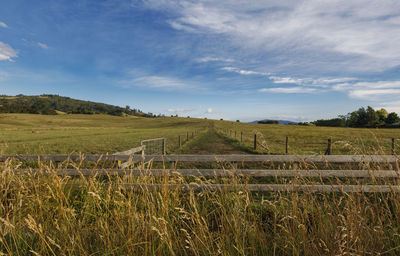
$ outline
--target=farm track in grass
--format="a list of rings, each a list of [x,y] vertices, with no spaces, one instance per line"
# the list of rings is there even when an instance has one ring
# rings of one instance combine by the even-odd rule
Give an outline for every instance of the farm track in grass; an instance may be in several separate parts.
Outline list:
[[[214,130],[209,130],[183,145],[183,146],[175,152],[178,154],[195,154],[204,155],[229,154],[245,154],[254,153],[251,149],[240,144],[235,140],[227,137],[219,133]]]

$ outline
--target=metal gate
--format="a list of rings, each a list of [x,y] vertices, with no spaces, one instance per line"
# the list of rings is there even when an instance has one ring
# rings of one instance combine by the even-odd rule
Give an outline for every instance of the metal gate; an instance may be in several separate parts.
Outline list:
[[[165,155],[166,153],[166,139],[164,138],[156,138],[154,139],[150,139],[141,141],[141,145],[143,146],[144,144],[146,147],[146,154],[149,155]]]

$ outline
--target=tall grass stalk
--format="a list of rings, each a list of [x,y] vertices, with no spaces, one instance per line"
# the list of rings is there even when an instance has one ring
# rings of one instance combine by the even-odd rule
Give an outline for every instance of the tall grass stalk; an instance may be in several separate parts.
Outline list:
[[[183,184],[190,182],[201,184],[223,183],[230,184],[242,184],[248,180],[242,177],[217,178],[195,177],[190,178],[178,177],[125,176],[121,177],[61,177],[57,175],[55,166],[40,163],[41,171],[24,174],[18,173],[19,163],[6,162],[1,168],[0,177],[0,255],[216,255],[390,255],[398,255],[400,251],[400,195],[396,193],[377,193],[373,194],[353,193],[329,194],[300,192],[284,193],[251,193],[245,189],[194,192],[164,187],[158,190],[149,190],[144,186],[142,190],[131,190],[125,184]],[[303,184],[311,180],[298,179],[283,180],[279,183]],[[334,180],[335,183],[350,184],[355,180]],[[393,181],[373,181],[390,185]]]

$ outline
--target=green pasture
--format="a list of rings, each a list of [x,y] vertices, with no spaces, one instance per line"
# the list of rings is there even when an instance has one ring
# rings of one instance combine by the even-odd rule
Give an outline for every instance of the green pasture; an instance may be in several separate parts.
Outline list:
[[[257,151],[261,153],[284,154],[286,145],[286,136],[288,136],[288,154],[324,154],[327,148],[327,142],[330,137],[332,141],[332,154],[390,154],[391,150],[392,138],[395,138],[395,146],[399,147],[400,129],[387,129],[383,128],[379,129],[330,127],[323,127],[288,125],[255,124],[221,121],[215,121],[214,126],[216,130],[231,138],[235,138],[240,142],[242,133],[242,144],[253,149],[254,143],[254,134],[257,134]]]
[[[398,129],[382,129],[348,128],[255,124],[203,119],[171,117],[165,117],[159,118],[123,117],[104,115],[58,115],[54,116],[21,114],[0,114],[0,154],[51,154],[74,153],[112,153],[125,150],[139,146],[141,140],[163,137],[167,138],[167,153],[188,153],[192,152],[188,147],[195,147],[195,142],[201,145],[202,150],[196,150],[205,154],[208,145],[210,154],[235,153],[231,150],[225,150],[223,145],[215,146],[212,139],[208,136],[204,136],[187,145],[184,150],[178,148],[178,136],[180,136],[182,146],[186,141],[188,132],[190,138],[193,133],[205,132],[210,129],[229,138],[221,140],[225,144],[235,145],[245,152],[253,152],[254,134],[257,134],[258,143],[256,153],[285,154],[286,135],[288,136],[289,154],[323,154],[327,147],[327,139],[332,138],[332,154],[391,154],[391,138],[400,138],[400,133]],[[400,146],[396,139],[395,147]],[[222,152],[215,152],[220,148]]]
[[[106,115],[62,115],[52,116],[21,114],[2,114],[0,117],[0,142],[2,154],[41,154],[76,153],[112,153],[129,149],[140,145],[141,140],[163,137],[167,138],[167,153],[177,149],[178,145],[178,136],[182,136],[182,141],[186,138],[187,132],[191,133],[196,131],[200,132],[205,130],[208,126],[208,123],[201,120],[185,118],[156,118],[118,117]]]

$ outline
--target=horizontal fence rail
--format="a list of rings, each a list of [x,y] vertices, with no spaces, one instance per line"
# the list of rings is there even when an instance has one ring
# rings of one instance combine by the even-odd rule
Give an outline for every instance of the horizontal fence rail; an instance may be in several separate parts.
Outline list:
[[[165,189],[177,189],[187,191],[195,191],[199,192],[204,191],[214,191],[227,190],[231,191],[238,190],[247,190],[253,192],[304,192],[315,193],[319,192],[338,193],[400,193],[400,185],[302,185],[294,184],[296,185],[286,184],[239,184],[235,185],[231,184],[181,184],[177,185],[169,184],[166,185],[162,184],[125,184],[124,188],[128,190],[131,189],[139,191],[151,191]]]
[[[0,161],[5,161],[8,159],[16,159],[22,161],[53,161],[57,162],[70,161],[135,161],[174,162],[295,162],[318,163],[359,163],[363,162],[386,163],[395,163],[400,161],[399,157],[395,155],[146,155],[144,156],[140,155],[0,155]]]
[[[139,176],[160,176],[231,177],[235,176],[260,177],[319,178],[366,178],[374,182],[375,178],[395,179],[400,178],[400,171],[398,171],[399,158],[395,155],[132,155],[82,155],[0,155],[0,162],[9,159],[17,159],[21,161],[53,161],[57,162],[74,161],[127,161],[126,167],[130,167],[132,162],[140,162],[140,166],[150,161],[160,162],[275,162],[322,163],[375,163],[396,164],[396,170],[381,170],[379,166],[374,170],[366,168],[367,165],[358,168],[369,170],[294,170],[245,169],[142,169],[144,167],[116,169],[60,169],[54,168],[44,169],[19,169],[11,170],[12,173],[16,173],[32,175],[39,174],[53,174],[63,176],[122,176],[126,175]],[[332,185],[322,184],[216,184],[197,184],[193,183],[187,184],[123,184],[122,189],[132,189],[140,191],[166,189],[178,189],[186,191],[214,191],[227,190],[231,191],[244,190],[255,192],[284,192],[325,193],[400,193],[400,186],[398,180],[394,180],[392,185],[388,184],[382,185],[360,185],[357,180],[349,180],[350,184],[342,185],[336,184]],[[305,179],[303,183],[309,183]],[[318,183],[324,183],[321,179]]]
[[[139,169],[131,169],[127,170],[119,169],[67,169],[53,170],[29,169],[18,169],[13,172],[21,174],[50,173],[62,176],[109,176],[117,175],[122,176],[126,175],[139,176],[180,176],[211,177],[227,177],[238,176],[261,177],[283,177],[306,178],[320,177],[323,178],[400,178],[400,172],[387,170],[386,171],[378,170],[278,170],[244,169],[178,169],[174,170],[158,169],[145,170]]]

